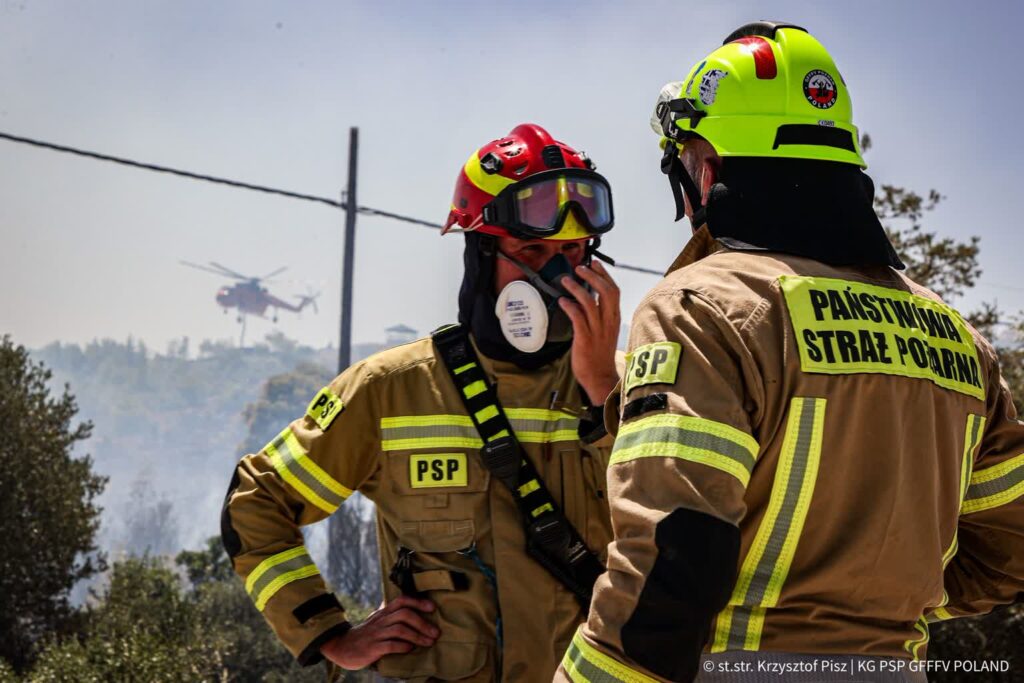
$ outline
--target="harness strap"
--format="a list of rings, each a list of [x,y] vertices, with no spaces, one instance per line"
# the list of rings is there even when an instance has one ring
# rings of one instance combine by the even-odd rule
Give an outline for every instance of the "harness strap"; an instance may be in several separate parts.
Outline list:
[[[483,442],[480,453],[483,463],[499,481],[509,489],[520,511],[527,540],[527,552],[575,595],[585,609],[589,606],[594,583],[604,568],[563,514],[532,463],[525,455],[499,402],[495,388],[491,385],[464,329],[459,325],[449,325],[432,332],[433,341]]]

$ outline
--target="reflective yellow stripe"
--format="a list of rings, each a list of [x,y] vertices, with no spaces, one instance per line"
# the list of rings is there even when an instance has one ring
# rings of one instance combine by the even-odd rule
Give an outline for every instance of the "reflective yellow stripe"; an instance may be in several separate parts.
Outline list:
[[[656,680],[627,666],[593,647],[577,630],[575,635],[561,662],[562,666],[570,680],[576,683],[656,683]]]
[[[549,503],[545,503],[532,511],[531,514],[533,517],[537,517],[546,511],[553,511],[553,506]]]
[[[260,595],[255,602],[256,608],[262,612],[271,597],[289,583],[314,576],[319,576],[320,573],[315,565],[311,564],[280,575],[275,578]]]
[[[506,408],[505,411],[510,420],[536,420],[548,422],[556,422],[560,420],[575,419],[574,415],[555,410],[536,408]]]
[[[439,414],[433,415],[387,417],[381,419],[382,451],[435,448],[480,448],[482,444],[471,418],[466,415]]]
[[[759,449],[758,442],[745,432],[720,422],[695,417],[661,414],[640,419],[622,426],[617,436],[610,460],[610,465],[645,457],[674,457],[710,466],[735,476],[745,488],[749,480]]]
[[[305,499],[328,514],[333,513],[353,492],[335,480],[311,459],[298,441],[290,428],[286,428],[270,443],[264,449],[275,469],[282,478]]]
[[[473,422],[468,415],[456,414],[437,414],[433,415],[403,416],[381,417],[381,429],[407,427],[445,425],[462,426],[473,426]],[[510,421],[525,421],[529,420],[545,422],[574,421],[578,422],[578,418],[568,413],[554,410],[531,408],[506,408],[505,412]]]
[[[962,457],[958,506],[958,511],[962,511],[964,501],[972,473],[975,452],[980,444],[981,438],[984,431],[985,420],[983,416],[969,414],[965,431],[964,450]],[[958,527],[954,532],[953,538],[942,559],[942,565],[944,569],[955,555],[958,549]]]
[[[518,487],[518,492],[520,497],[524,497],[530,493],[539,489],[539,483],[535,478]]]
[[[488,441],[494,441],[498,439],[506,437],[510,435],[509,431],[504,428],[489,438]]]
[[[728,607],[718,615],[712,652],[759,649],[762,628],[766,610],[776,605],[794,558],[813,494],[820,462],[823,427],[827,400],[818,398],[792,398],[790,405],[788,421],[767,510],[743,563]]]
[[[923,617],[915,623],[914,628],[921,634],[920,638],[907,640],[904,644],[904,649],[912,656],[914,661],[919,661],[920,657],[920,651],[923,646],[927,644],[929,637],[928,621]]]
[[[474,152],[464,166],[464,170],[465,174],[472,184],[483,191],[493,196],[499,194],[501,190],[515,182],[514,180],[498,174],[488,174],[482,169],[479,157],[478,152]]]
[[[955,617],[944,607],[939,607],[932,611],[932,613],[927,620],[931,623],[953,619]]]
[[[406,416],[388,417],[381,418],[381,429],[388,429],[405,427],[436,426],[444,425],[473,427],[473,423],[470,417],[466,415],[438,414],[436,415]]]
[[[516,431],[516,437],[522,443],[550,443],[558,441],[579,441],[579,436],[576,429],[551,432],[540,432]]]
[[[476,367],[476,364],[472,362],[468,363],[468,364],[461,366],[453,371],[453,374],[457,375]]]
[[[248,593],[258,609],[262,611],[271,597],[287,584],[305,578],[320,574],[303,546],[298,546],[291,549],[271,556],[263,560],[247,577],[245,586]]]
[[[487,387],[484,381],[478,380],[462,388],[464,395],[468,398],[472,398],[486,391]]]
[[[385,440],[381,442],[381,451],[393,451],[432,448],[458,448],[477,449],[482,446],[482,441],[477,437],[437,437],[433,438],[416,438]]]
[[[493,405],[489,405],[484,408],[476,412],[475,416],[478,422],[483,423],[498,415],[498,408]]]
[[[386,417],[381,419],[382,451],[433,448],[480,448],[482,444],[473,422],[468,415],[439,414],[435,415]],[[516,438],[522,443],[550,443],[560,441],[578,441],[578,418],[563,412],[543,409],[521,408],[506,411],[515,432]],[[508,436],[507,430],[501,430],[494,438]]]
[[[962,514],[971,514],[1010,503],[1024,494],[1024,453],[991,467],[975,471],[972,476],[962,509]]]

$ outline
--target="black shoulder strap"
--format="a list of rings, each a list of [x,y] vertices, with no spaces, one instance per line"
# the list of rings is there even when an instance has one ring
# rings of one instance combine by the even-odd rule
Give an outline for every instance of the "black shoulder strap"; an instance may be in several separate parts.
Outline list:
[[[575,595],[585,609],[589,607],[594,581],[605,570],[594,553],[590,551],[578,533],[560,510],[531,461],[526,457],[500,404],[495,389],[489,382],[467,334],[460,325],[449,325],[432,332],[433,341],[483,442],[481,457],[484,464],[510,491],[520,510],[527,539],[527,552]]]

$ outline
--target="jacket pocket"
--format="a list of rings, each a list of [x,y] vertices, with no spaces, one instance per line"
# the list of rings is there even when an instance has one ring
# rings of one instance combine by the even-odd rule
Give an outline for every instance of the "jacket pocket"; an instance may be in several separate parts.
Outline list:
[[[378,661],[377,670],[384,677],[408,681],[439,680],[445,681],[462,680],[480,672],[487,662],[488,647],[485,643],[459,642],[445,642],[439,639],[432,648],[418,648],[412,652],[404,655],[387,655]]]
[[[606,560],[607,545],[612,541],[612,534],[609,504],[607,493],[607,480],[606,469],[601,459],[587,452],[584,461],[584,474],[587,485],[587,530],[585,535],[588,545],[592,551],[598,554],[603,564]]]
[[[610,518],[606,490],[606,478],[600,462],[588,452],[574,449],[560,451],[561,473],[562,503],[566,516],[583,538],[589,548],[603,559],[606,546],[611,539]]]
[[[407,450],[388,454],[385,469],[387,495],[379,496],[378,507],[389,511],[392,517],[402,519],[436,519],[475,518],[487,511],[487,495],[490,473],[483,465],[476,450]]]
[[[381,675],[391,678],[418,680],[429,678],[441,680],[458,680],[469,677],[481,671],[487,663],[489,651],[495,642],[496,607],[491,587],[471,559],[460,552],[472,546],[475,538],[475,525],[472,519],[462,520],[407,520],[398,523],[398,544],[411,551],[411,567],[417,587],[436,607],[434,613],[424,615],[441,629],[441,635],[432,647],[415,649],[407,654],[385,656],[378,662],[377,669]],[[386,581],[385,594],[388,601],[398,598],[400,591],[394,584]],[[384,554],[392,564],[397,553],[390,550]]]

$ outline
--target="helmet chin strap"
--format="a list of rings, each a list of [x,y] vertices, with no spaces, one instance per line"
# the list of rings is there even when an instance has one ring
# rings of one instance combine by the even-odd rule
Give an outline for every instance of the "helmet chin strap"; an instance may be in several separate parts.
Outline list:
[[[665,147],[664,154],[661,161],[661,170],[668,177],[676,206],[676,213],[675,222],[685,217],[685,204],[683,196],[684,190],[692,208],[691,225],[695,230],[706,223],[706,208],[703,204],[701,194],[696,184],[683,164],[676,151],[676,147],[671,140],[667,140]]]

